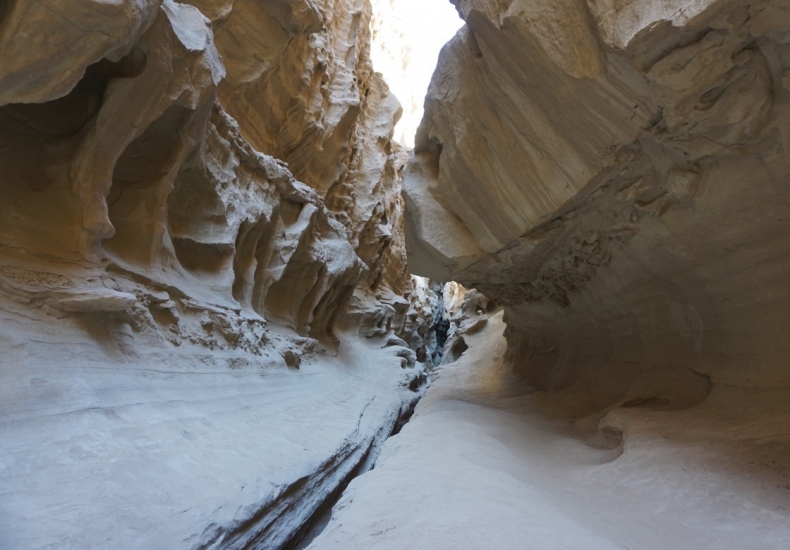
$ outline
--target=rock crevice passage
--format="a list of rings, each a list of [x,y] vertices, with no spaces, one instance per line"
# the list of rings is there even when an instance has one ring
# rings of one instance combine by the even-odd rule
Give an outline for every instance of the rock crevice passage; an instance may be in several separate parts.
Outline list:
[[[790,39],[789,6],[783,1],[605,2],[514,2],[503,5],[483,0],[457,2],[467,24],[444,50],[426,100],[426,110],[413,154],[405,170],[406,236],[413,272],[440,280],[455,280],[482,293],[504,306],[510,357],[536,388],[558,389],[584,383],[596,388],[600,407],[617,402],[633,388],[675,379],[686,368],[688,385],[699,375],[718,383],[767,387],[787,385],[788,298],[790,294],[787,227],[789,166],[785,152],[789,125],[786,45]]]
[[[789,538],[787,470],[790,456],[784,442],[789,411],[787,388],[761,389],[716,385],[701,403],[697,398],[671,408],[655,402],[630,403],[588,416],[584,411],[595,397],[585,385],[552,392],[537,391],[513,370],[507,356],[503,311],[464,318],[459,325],[470,348],[454,362],[441,365],[408,426],[385,444],[375,470],[354,480],[335,509],[332,521],[310,548],[314,550],[337,549],[466,548],[470,549],[577,548],[603,550],[638,548],[645,550],[747,548],[770,550],[783,547]],[[673,382],[691,395],[697,390],[685,377]],[[487,322],[476,331],[468,331],[482,318]]]
[[[392,139],[402,108],[371,61],[371,6],[368,0],[55,0],[0,2],[0,464],[0,547],[5,548],[400,548],[787,548],[790,297],[790,0],[453,0],[464,26],[441,52],[412,152]],[[375,471],[352,480],[323,532],[327,509],[351,478],[368,468],[382,449]],[[395,12],[390,0],[375,13]]]
[[[377,470],[353,484],[315,548],[402,548],[414,545],[474,548],[774,548],[788,546],[787,513],[790,446],[787,429],[790,272],[787,229],[790,168],[786,153],[790,125],[787,45],[790,41],[790,3],[770,0],[496,2],[488,0],[454,1],[466,24],[443,51],[426,100],[425,115],[404,173],[405,225],[409,264],[414,273],[471,287],[504,309],[494,316],[467,311],[458,331],[451,328],[441,368],[407,428],[385,446]],[[395,522],[385,506],[404,511]]]
[[[98,0],[79,3],[4,2],[0,13],[0,173],[0,348],[0,488],[0,545],[4,548],[281,548],[296,541],[304,524],[360,465],[375,458],[379,445],[422,392],[433,353],[434,295],[428,282],[411,276],[406,266],[399,176],[407,154],[391,137],[401,107],[369,60],[371,5],[353,1],[248,1]]]

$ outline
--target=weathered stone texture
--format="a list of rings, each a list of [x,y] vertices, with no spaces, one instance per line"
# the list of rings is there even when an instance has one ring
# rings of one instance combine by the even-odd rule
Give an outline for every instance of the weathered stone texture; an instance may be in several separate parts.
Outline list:
[[[721,382],[750,385],[786,384],[790,312],[790,242],[787,231],[790,166],[786,152],[790,137],[787,45],[790,41],[790,4],[782,1],[600,2],[569,0],[550,2],[505,1],[458,1],[467,26],[444,50],[426,101],[426,115],[418,133],[414,154],[405,172],[406,230],[413,272],[474,287],[507,308],[508,341],[525,374],[539,387],[560,388],[582,380],[608,380],[602,402],[618,400],[646,369],[683,369]]]
[[[309,518],[350,473],[368,467],[380,444],[419,395],[425,378],[426,348],[434,311],[422,302],[433,293],[406,270],[399,174],[407,157],[390,139],[401,107],[368,60],[370,4],[345,0],[305,1],[45,0],[0,2],[0,312],[2,432],[3,498],[0,544],[12,547],[243,547],[255,543],[271,549],[295,542]],[[190,511],[172,504],[185,497]],[[219,463],[212,457],[215,449],[223,449]],[[321,424],[310,424],[321,409]]]

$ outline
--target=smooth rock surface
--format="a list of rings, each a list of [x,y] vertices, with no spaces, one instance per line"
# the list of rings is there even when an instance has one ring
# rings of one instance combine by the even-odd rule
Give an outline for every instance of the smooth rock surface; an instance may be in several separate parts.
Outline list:
[[[65,319],[55,328],[36,315],[20,321],[18,309],[4,306],[2,337],[4,357],[0,371],[2,418],[0,433],[0,546],[10,549],[55,548],[245,548],[254,543],[266,548],[277,548],[288,542],[344,478],[376,455],[377,449],[419,394],[407,388],[419,367],[403,369],[396,347],[383,348],[380,341],[361,342],[355,333],[343,337],[338,353],[304,341],[301,350],[286,338],[277,337],[276,345],[298,350],[301,361],[298,369],[288,369],[274,347],[257,361],[239,349],[214,351],[184,342],[177,350],[165,344],[155,345],[126,325],[93,318]]]
[[[400,106],[369,62],[369,2],[128,0],[75,2],[49,0],[40,2],[4,2],[0,7],[0,224],[0,545],[3,549],[70,548],[280,548],[298,543],[326,502],[353,475],[370,467],[380,444],[410,410],[427,380],[424,363],[432,359],[433,292],[426,282],[412,278],[406,266],[399,174],[406,155],[391,139]]]
[[[784,1],[602,2],[567,0],[547,3],[523,1],[463,0],[456,3],[467,24],[444,50],[429,92],[413,155],[404,173],[407,243],[413,272],[443,281],[456,280],[505,306],[511,356],[535,387],[560,389],[580,383],[597,389],[601,406],[618,402],[646,370],[665,371],[669,378],[678,367],[730,385],[770,387],[789,384],[790,240],[788,236],[790,168],[786,151],[790,138],[790,92],[787,87],[790,4]]]
[[[467,291],[446,284],[450,325],[439,374],[406,430],[389,442],[375,471],[353,483],[316,548],[505,548],[774,549],[790,545],[787,524],[790,469],[790,441],[787,436],[790,335],[789,139],[790,4],[783,1],[710,0],[679,2],[457,0],[466,25],[444,49],[432,82],[414,151],[404,172],[405,228],[410,267],[418,274],[476,289],[505,312],[483,322]],[[404,511],[405,521],[392,522],[391,509]]]
[[[790,413],[787,387],[768,391],[716,385],[706,402],[671,411],[629,404],[591,414],[583,411],[591,396],[582,388],[556,392],[537,392],[515,374],[507,360],[502,312],[480,316],[488,320],[486,328],[475,334],[465,334],[470,348],[455,361],[441,366],[409,425],[386,443],[374,470],[354,480],[334,510],[331,523],[309,549],[546,549],[565,548],[599,550],[634,548],[649,550],[751,549],[768,550],[785,547],[790,539],[787,468],[790,464],[787,429]],[[477,322],[475,318],[466,318],[462,328]]]

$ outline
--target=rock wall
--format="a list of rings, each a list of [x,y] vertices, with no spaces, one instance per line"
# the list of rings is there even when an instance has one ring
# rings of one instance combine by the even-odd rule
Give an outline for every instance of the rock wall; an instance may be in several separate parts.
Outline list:
[[[338,2],[324,7],[273,3],[255,7],[256,18],[246,12],[254,3],[196,4],[215,20],[208,20],[194,7],[173,2],[127,3],[109,9],[100,2],[59,17],[46,8],[11,7],[6,14],[1,38],[9,51],[22,51],[28,36],[16,29],[33,21],[50,30],[54,38],[5,64],[0,95],[3,105],[3,168],[9,175],[2,190],[7,207],[1,228],[5,253],[53,262],[66,261],[86,267],[113,263],[159,281],[183,285],[200,278],[201,292],[214,294],[214,299],[282,319],[304,334],[325,338],[360,280],[370,290],[385,285],[401,296],[411,288],[401,237],[401,206],[397,178],[403,154],[389,139],[400,107],[366,57],[369,5]],[[277,56],[247,75],[257,39],[275,41],[270,27],[244,27],[260,19],[279,26],[287,14],[294,34],[280,37]],[[116,37],[86,30],[87,38],[76,32],[70,18],[108,24],[136,16],[140,27],[135,35]],[[284,111],[313,119],[272,118],[272,106],[254,93],[271,94],[295,104]],[[81,40],[92,46],[76,47],[68,62],[73,74],[65,74],[56,60],[65,45]],[[316,76],[313,64],[330,67],[322,85],[293,75]],[[289,68],[282,83],[264,69],[299,63],[298,70]],[[333,109],[319,103],[308,109],[322,93],[345,114],[331,119]],[[249,43],[242,59],[232,46]],[[293,132],[286,146],[273,144]],[[243,115],[239,126],[227,113]],[[318,165],[332,165],[328,175]],[[301,165],[302,156],[315,166]]]
[[[706,398],[712,382],[748,386],[786,385],[790,318],[790,242],[787,231],[790,186],[789,139],[790,4],[783,1],[709,0],[674,2],[550,2],[459,0],[456,4],[467,25],[444,50],[426,101],[426,112],[405,175],[406,237],[414,273],[475,288],[504,307],[510,357],[535,388],[558,389],[576,384],[596,396],[590,410],[618,403],[664,408],[684,407]]]
[[[787,545],[790,460],[788,363],[790,276],[788,224],[790,116],[790,3],[784,1],[454,0],[467,25],[444,49],[426,100],[426,111],[404,177],[406,243],[413,272],[447,282],[442,291],[446,341],[430,386],[408,425],[384,446],[375,470],[353,481],[336,507],[331,522],[309,549],[425,548],[771,549]]]
[[[407,272],[402,226],[403,204],[398,188],[406,154],[390,139],[401,108],[368,58],[370,6],[367,1],[251,1],[98,0],[85,2],[4,2],[0,10],[0,170],[0,335],[5,357],[1,360],[3,497],[0,547],[93,547],[280,547],[301,537],[301,527],[352,472],[369,467],[379,445],[421,393],[431,325],[430,289]],[[301,408],[325,411],[317,427]]]

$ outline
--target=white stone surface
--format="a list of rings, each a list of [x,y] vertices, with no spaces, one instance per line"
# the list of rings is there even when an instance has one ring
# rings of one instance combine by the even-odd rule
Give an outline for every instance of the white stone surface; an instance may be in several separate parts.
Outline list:
[[[75,322],[65,318],[57,328],[32,318],[20,322],[17,311],[5,304],[2,309],[0,393],[0,547],[7,549],[43,549],[240,548],[258,536],[264,547],[273,548],[286,541],[351,470],[388,435],[397,417],[419,395],[406,387],[420,366],[403,369],[398,347],[383,348],[383,338],[361,341],[357,335],[342,335],[337,353],[317,350],[303,356],[299,370],[255,361],[238,350],[214,351],[184,343],[179,349],[153,345],[130,330],[110,350],[94,337],[106,329],[93,321]],[[286,330],[273,341],[288,346]]]
[[[312,514],[353,473],[370,466],[380,444],[411,406],[427,380],[422,364],[433,313],[405,266],[399,174],[405,159],[391,135],[399,104],[369,63],[369,3],[346,0],[259,2],[255,0],[102,0],[84,1],[0,2],[0,283],[0,547],[4,550],[124,548],[135,549],[280,547],[295,544]]]
[[[665,411],[623,406],[583,418],[571,411],[585,401],[586,387],[554,393],[533,392],[511,372],[503,357],[506,346],[502,313],[491,316],[484,331],[466,337],[471,347],[455,362],[442,366],[410,423],[386,443],[375,469],[354,480],[335,509],[331,523],[309,550],[459,549],[468,550],[638,549],[643,550],[772,550],[786,547],[790,541],[787,428],[790,417],[787,389],[766,392],[723,386],[715,388],[707,402],[685,410]]]

